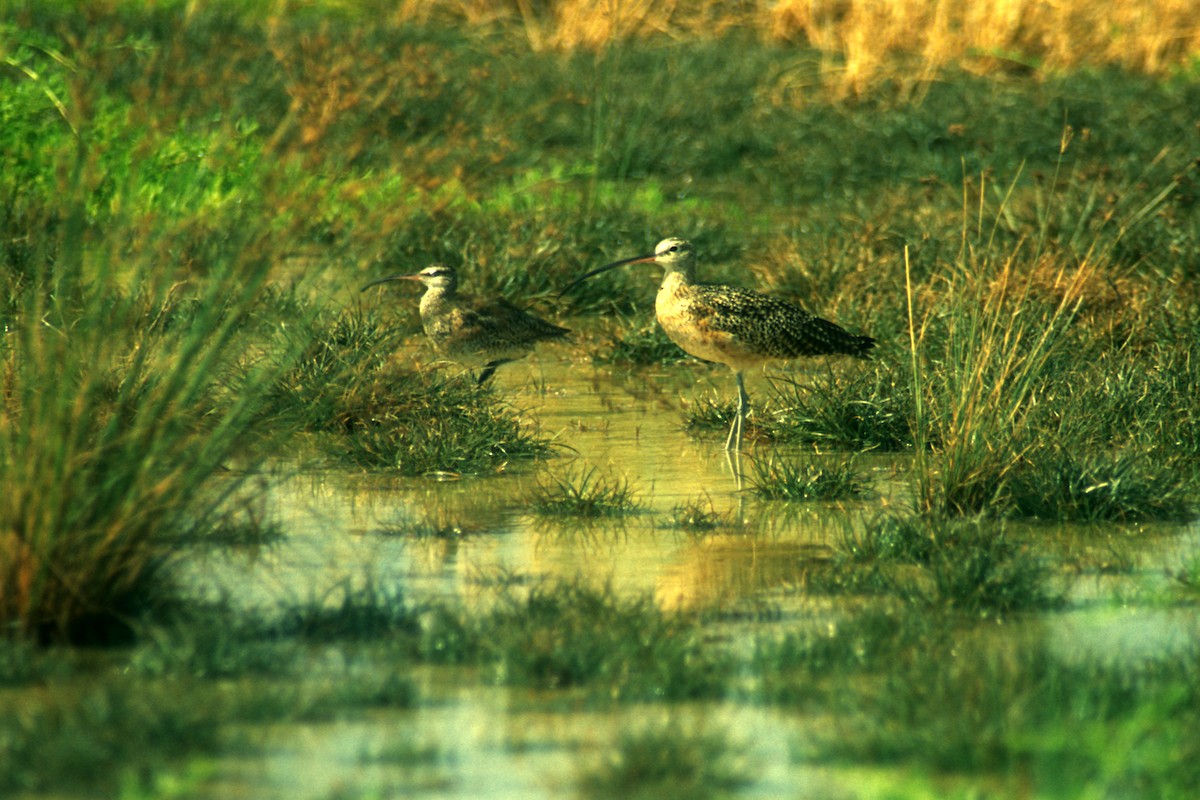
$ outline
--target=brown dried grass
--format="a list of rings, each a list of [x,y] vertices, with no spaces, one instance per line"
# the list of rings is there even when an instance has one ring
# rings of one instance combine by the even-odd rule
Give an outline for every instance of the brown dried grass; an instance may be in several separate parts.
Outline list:
[[[608,0],[598,3],[568,0],[409,0],[395,9],[393,19],[426,22],[437,17],[482,26],[519,23],[534,50],[601,49],[612,42],[636,37],[718,35],[734,27],[755,31],[766,40],[809,45],[823,52],[827,75],[847,96],[860,93],[883,80],[896,80],[907,86],[920,85],[945,66],[956,65],[978,72],[1052,70],[1111,64],[1156,75],[1200,61],[1200,5],[1191,0],[1117,0],[1103,4],[1088,0],[786,0],[728,3],[711,0]]]

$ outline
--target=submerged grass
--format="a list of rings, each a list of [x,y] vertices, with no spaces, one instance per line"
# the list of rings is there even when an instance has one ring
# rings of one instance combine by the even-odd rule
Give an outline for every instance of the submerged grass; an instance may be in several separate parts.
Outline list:
[[[735,797],[741,789],[753,783],[753,776],[744,756],[722,736],[716,733],[692,732],[677,723],[624,734],[610,751],[604,754],[597,765],[582,770],[576,781],[578,795],[583,798],[636,798],[646,800],[694,799],[709,800]]]
[[[1188,754],[1197,750],[1185,733],[1196,719],[1194,674],[1198,666],[1194,650],[1156,656],[1103,659],[1067,657],[1050,642],[1039,639],[1016,642],[981,635],[966,628],[962,616],[922,610],[894,611],[867,610],[827,628],[790,634],[780,640],[761,643],[755,657],[763,698],[775,704],[810,711],[833,711],[834,722],[808,738],[799,755],[807,761],[888,764],[939,774],[988,775],[988,779],[1057,797],[1152,791],[1163,796],[1181,796],[1198,773]]]
[[[731,665],[728,657],[704,646],[702,633],[697,622],[685,616],[663,612],[648,598],[623,599],[611,592],[574,584],[536,585],[523,594],[511,589],[491,613],[466,619],[442,610],[428,620],[422,635],[421,651],[427,658],[480,665],[491,680],[508,685],[567,690],[606,700],[676,700],[717,697],[724,693]]]
[[[804,585],[809,593],[850,594],[888,598],[907,607],[959,613],[981,618],[1010,616],[1016,613],[1054,609],[1064,605],[1064,577],[1049,559],[1036,555],[1030,545],[1017,543],[1001,522],[889,515],[845,531],[836,545],[833,558],[809,567]]]
[[[538,514],[584,517],[613,517],[635,513],[642,508],[642,503],[626,478],[605,476],[594,466],[568,468],[560,474],[552,472],[542,477],[538,486],[529,499],[529,507]]]
[[[711,497],[704,496],[678,504],[670,511],[662,526],[684,531],[693,535],[701,536],[718,530],[739,528],[739,524],[731,513],[717,511]]]
[[[792,501],[834,501],[861,497],[868,491],[869,483],[852,459],[823,456],[785,456],[776,453],[764,458],[750,458],[750,473],[747,477],[750,490],[764,499]]]

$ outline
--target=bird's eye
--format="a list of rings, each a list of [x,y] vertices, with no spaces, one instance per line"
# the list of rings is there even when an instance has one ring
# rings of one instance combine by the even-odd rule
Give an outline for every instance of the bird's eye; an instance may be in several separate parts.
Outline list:
[[[669,248],[668,252],[677,252],[679,249],[678,245],[673,245]]]

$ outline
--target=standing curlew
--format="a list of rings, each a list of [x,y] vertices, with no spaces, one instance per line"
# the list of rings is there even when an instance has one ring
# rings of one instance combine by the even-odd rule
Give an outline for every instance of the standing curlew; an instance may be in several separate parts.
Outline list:
[[[656,318],[668,337],[685,351],[703,360],[724,364],[733,370],[738,390],[738,408],[725,445],[727,451],[740,449],[743,427],[749,403],[743,380],[744,369],[773,360],[841,353],[864,359],[874,344],[874,338],[851,334],[832,322],[813,316],[797,305],[752,291],[725,285],[694,284],[694,248],[688,241],[670,237],[659,243],[652,254],[625,259],[591,270],[567,286],[560,295],[588,278],[619,266],[652,262],[664,267],[665,273],[656,298]]]
[[[426,289],[419,306],[423,329],[439,353],[470,368],[484,367],[478,378],[478,385],[484,384],[500,365],[523,357],[529,353],[537,342],[566,336],[570,330],[552,324],[516,307],[503,298],[479,298],[457,292],[457,274],[450,266],[432,265],[415,274],[390,276],[373,281],[362,287],[363,291],[379,284],[400,280],[420,281]]]

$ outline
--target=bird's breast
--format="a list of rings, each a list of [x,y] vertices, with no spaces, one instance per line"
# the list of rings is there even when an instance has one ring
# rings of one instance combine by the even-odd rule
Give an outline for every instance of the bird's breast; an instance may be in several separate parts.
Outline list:
[[[770,360],[769,356],[746,347],[746,343],[727,325],[723,324],[717,310],[707,303],[703,294],[693,286],[664,283],[656,297],[656,317],[667,336],[686,352],[703,360],[725,364],[737,370]]]

